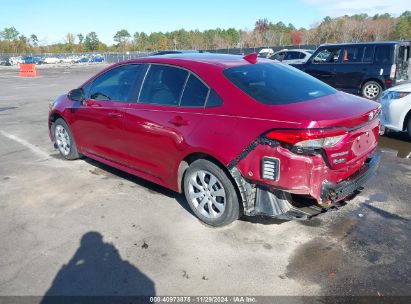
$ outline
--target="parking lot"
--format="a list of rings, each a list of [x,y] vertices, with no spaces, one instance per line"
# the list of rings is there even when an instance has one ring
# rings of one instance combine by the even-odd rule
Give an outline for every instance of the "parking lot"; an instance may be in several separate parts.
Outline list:
[[[368,183],[364,191],[338,210],[323,214],[309,221],[285,221],[263,218],[242,219],[225,228],[214,229],[200,223],[191,212],[183,196],[91,160],[63,161],[48,139],[47,123],[48,103],[60,94],[76,87],[106,65],[93,65],[40,66],[37,78],[19,78],[17,69],[9,66],[0,69],[0,296],[25,295],[217,295],[411,295],[411,207],[411,159],[405,158],[411,154],[411,140],[400,134],[392,134],[381,139],[382,162],[378,172]]]

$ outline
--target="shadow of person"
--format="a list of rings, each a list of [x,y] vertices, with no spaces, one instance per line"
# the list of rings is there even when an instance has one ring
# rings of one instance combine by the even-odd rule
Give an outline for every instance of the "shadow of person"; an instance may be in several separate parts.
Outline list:
[[[55,302],[55,296],[116,296],[155,296],[155,287],[154,282],[127,261],[122,260],[117,249],[111,244],[103,242],[102,235],[97,232],[88,232],[82,236],[80,247],[68,263],[62,266],[53,281],[51,286],[46,293],[41,303],[46,303]]]

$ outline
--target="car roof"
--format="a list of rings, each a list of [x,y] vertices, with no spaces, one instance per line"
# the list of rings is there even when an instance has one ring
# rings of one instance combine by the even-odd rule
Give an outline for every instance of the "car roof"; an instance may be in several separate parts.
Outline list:
[[[294,53],[294,51],[299,52],[305,52],[314,51],[316,50],[302,49],[284,49],[277,51],[273,54],[276,54],[282,52],[289,52],[293,51]]]
[[[319,46],[336,46],[355,45],[391,45],[398,44],[409,45],[410,43],[406,41],[374,41],[370,42],[359,42],[343,43],[339,43],[323,44]]]
[[[182,54],[171,54],[156,56],[144,57],[137,59],[127,61],[128,63],[139,62],[145,62],[169,64],[176,64],[180,63],[184,66],[184,63],[197,63],[218,66],[222,68],[227,68],[235,66],[245,65],[250,64],[242,55],[218,54],[214,53],[186,53]],[[258,58],[256,63],[272,63],[272,60]]]

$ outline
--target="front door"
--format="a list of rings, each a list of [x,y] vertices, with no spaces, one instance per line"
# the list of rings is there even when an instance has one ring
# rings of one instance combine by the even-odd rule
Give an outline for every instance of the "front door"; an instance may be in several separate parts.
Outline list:
[[[181,156],[187,148],[187,141],[202,118],[205,101],[208,95],[209,89],[202,81],[193,74],[183,69],[163,65],[151,64],[141,91],[139,101],[130,105],[125,117],[124,133],[128,156],[128,163],[133,167],[168,183],[172,183],[175,178],[175,167]]]
[[[328,48],[321,49],[315,53],[312,60],[306,64],[305,72],[330,85],[336,88],[336,65],[340,63],[340,59],[341,48],[330,47]]]
[[[73,109],[74,122],[72,128],[75,133],[80,150],[86,152],[117,162],[122,162],[122,158],[124,146],[123,135],[124,114],[129,104],[129,99],[136,89],[136,82],[139,78],[143,66],[130,64],[116,67],[95,78],[85,93],[87,98],[81,105]]]

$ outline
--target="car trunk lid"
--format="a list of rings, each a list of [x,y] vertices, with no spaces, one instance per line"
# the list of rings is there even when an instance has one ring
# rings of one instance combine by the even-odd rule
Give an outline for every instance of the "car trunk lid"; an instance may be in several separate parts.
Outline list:
[[[309,101],[288,105],[287,110],[287,114],[288,118],[292,117],[295,121],[303,119],[302,128],[309,130],[321,129],[330,130],[343,130],[345,136],[336,145],[322,148],[324,149],[329,165],[333,169],[342,169],[348,166],[356,164],[359,162],[364,162],[366,158],[376,147],[378,143],[379,131],[379,117],[380,107],[378,103],[371,101],[349,94],[338,92],[337,93]]]

